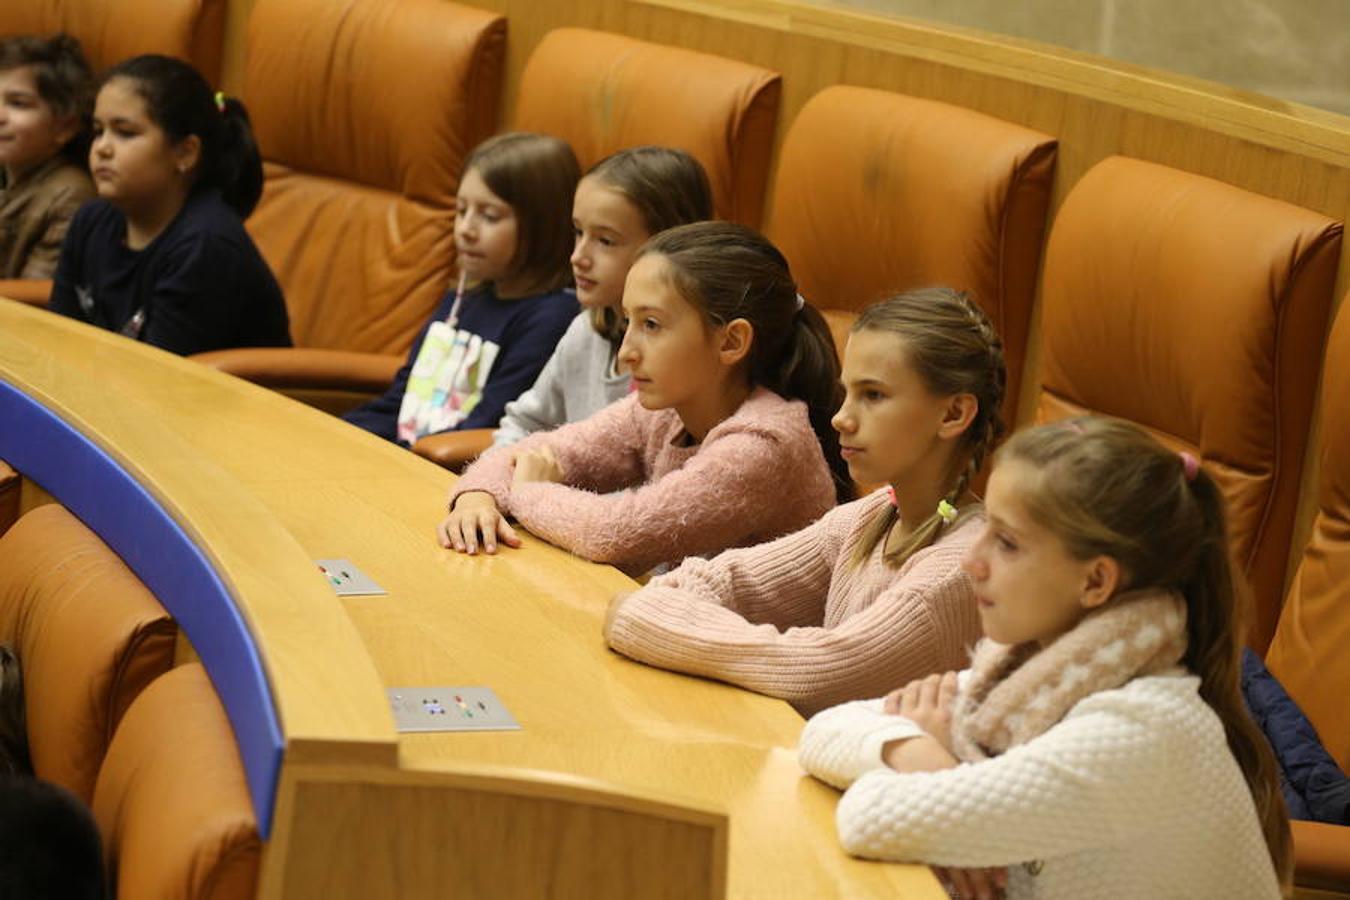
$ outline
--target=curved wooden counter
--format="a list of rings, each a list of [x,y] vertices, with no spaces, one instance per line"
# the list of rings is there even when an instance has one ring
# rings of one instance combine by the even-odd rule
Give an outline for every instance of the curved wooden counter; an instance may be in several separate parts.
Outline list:
[[[730,897],[943,896],[927,868],[857,862],[840,852],[832,823],[836,793],[801,774],[794,758],[801,719],[786,704],[730,687],[647,668],[608,652],[598,631],[609,596],[634,585],[614,569],[584,562],[529,537],[524,548],[492,558],[450,554],[431,538],[452,474],[305,406],[182,359],[14,302],[0,302],[0,453],[97,529],[136,568],[155,556],[135,543],[135,519],[105,493],[102,481],[43,442],[79,439],[107,456],[199,550],[206,574],[217,580],[255,648],[281,744],[274,793],[249,769],[260,820],[269,831],[261,896],[374,896],[395,886],[400,897],[447,890],[454,880],[413,862],[451,844],[501,833],[523,841],[521,829],[565,827],[542,813],[525,821],[482,800],[483,786],[544,801],[579,797],[627,811],[655,810],[715,832],[724,812],[727,825],[726,890]],[[520,732],[397,735],[383,693],[384,686],[479,684],[491,686],[524,726]],[[189,595],[161,596],[210,670],[239,736],[261,700],[216,678],[238,660],[222,653],[213,620],[200,615],[211,594]],[[336,598],[311,560],[347,556],[389,591],[388,596]],[[58,439],[15,428],[14,410],[27,403],[73,433]],[[614,859],[614,868],[663,867],[666,859]]]

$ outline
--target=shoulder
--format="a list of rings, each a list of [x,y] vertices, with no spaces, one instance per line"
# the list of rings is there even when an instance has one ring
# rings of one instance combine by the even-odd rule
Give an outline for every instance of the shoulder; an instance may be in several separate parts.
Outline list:
[[[237,258],[247,253],[253,246],[251,240],[238,217],[213,190],[202,190],[191,195],[175,221],[161,237],[165,252],[175,256],[190,253],[212,257]]]
[[[805,446],[818,449],[818,443],[812,430],[806,405],[800,400],[789,400],[767,389],[761,387],[755,389],[733,414],[713,428],[708,434],[705,442],[711,442],[734,435],[749,435],[790,447],[797,447],[805,438],[809,441]]]
[[[511,301],[505,301],[505,305],[512,307],[512,311],[521,322],[532,328],[545,327],[554,332],[555,336],[571,326],[577,318],[578,306],[574,292],[570,290],[560,290]]]
[[[95,198],[82,204],[77,211],[72,221],[71,229],[83,232],[92,232],[113,226],[121,227],[125,220],[120,210],[107,201]]]
[[[558,353],[576,357],[589,357],[599,352],[608,353],[608,342],[592,327],[589,310],[583,309],[572,317],[558,345]]]
[[[1222,736],[1222,726],[1213,710],[1199,695],[1200,678],[1178,667],[1163,673],[1135,678],[1118,688],[1096,692],[1081,700],[1066,714],[1065,719],[1094,714],[1104,714],[1136,720],[1151,728],[1201,736],[1216,732]]]
[[[77,198],[82,202],[96,195],[93,183],[87,171],[81,167],[69,162],[57,167],[46,178],[53,191],[67,197]]]

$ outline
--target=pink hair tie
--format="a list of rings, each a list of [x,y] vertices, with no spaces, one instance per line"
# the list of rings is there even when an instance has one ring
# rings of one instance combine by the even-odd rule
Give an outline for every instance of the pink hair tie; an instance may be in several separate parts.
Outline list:
[[[894,485],[887,485],[886,490],[887,497],[891,506],[898,509],[898,501],[896,495]]]
[[[1189,483],[1194,481],[1200,469],[1200,463],[1197,457],[1187,451],[1182,451],[1178,454],[1181,460],[1186,481]]]

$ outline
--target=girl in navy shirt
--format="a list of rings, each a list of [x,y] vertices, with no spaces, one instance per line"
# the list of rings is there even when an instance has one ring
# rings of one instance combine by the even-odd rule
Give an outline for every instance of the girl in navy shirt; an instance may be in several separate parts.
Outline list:
[[[145,55],[117,64],[105,77],[96,99],[90,165],[99,197],[83,206],[72,221],[58,264],[51,303],[52,310],[183,355],[242,346],[290,346],[288,321],[281,290],[242,224],[262,194],[262,165],[245,110],[240,101],[213,93],[204,78],[188,64],[170,57]]]
[[[579,178],[579,166],[569,145],[558,138],[526,133],[509,133],[486,140],[469,155],[457,194],[455,240],[460,274],[458,288],[448,292],[414,343],[408,359],[385,394],[343,416],[348,421],[389,440],[410,445],[425,435],[460,429],[495,428],[507,404],[531,386],[579,309],[574,292],[563,289],[569,280],[572,245],[571,203]]]

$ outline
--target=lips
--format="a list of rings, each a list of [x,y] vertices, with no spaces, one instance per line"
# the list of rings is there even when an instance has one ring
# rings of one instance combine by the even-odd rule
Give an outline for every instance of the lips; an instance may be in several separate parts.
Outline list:
[[[574,279],[576,284],[576,288],[580,291],[588,291],[594,289],[598,282],[592,279],[579,275],[574,272]]]
[[[861,448],[842,446],[840,448],[840,452],[843,459],[847,460],[865,452]]]
[[[92,170],[92,176],[98,180],[107,180],[113,178],[115,175],[115,170],[108,167],[97,167]]]

